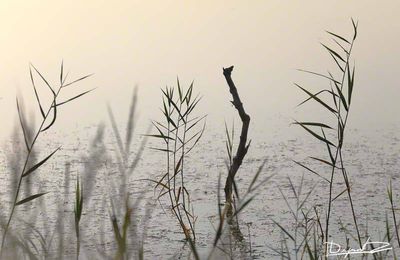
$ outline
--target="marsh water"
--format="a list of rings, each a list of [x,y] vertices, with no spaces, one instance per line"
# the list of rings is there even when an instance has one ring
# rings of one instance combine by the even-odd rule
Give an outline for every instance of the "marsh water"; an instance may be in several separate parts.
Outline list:
[[[113,134],[109,127],[105,126],[102,142],[94,143],[99,126],[76,127],[76,132],[59,134],[55,132],[43,134],[36,148],[40,159],[58,147],[62,148],[31,181],[31,190],[50,192],[44,197],[17,211],[18,223],[14,228],[20,232],[35,233],[22,221],[31,222],[43,233],[49,243],[50,255],[57,253],[51,250],[58,243],[60,231],[63,237],[64,255],[74,258],[75,243],[74,216],[73,212],[75,183],[78,173],[84,181],[85,200],[81,226],[83,236],[82,255],[90,259],[101,256],[103,252],[111,255],[116,246],[110,222],[111,207],[110,198],[114,201],[116,212],[124,208],[119,194],[121,185],[115,156],[116,146]],[[293,160],[302,162],[328,179],[329,169],[307,157],[325,155],[325,146],[295,126],[290,126],[290,118],[278,117],[269,125],[262,127],[250,125],[251,147],[236,178],[240,193],[244,194],[258,168],[266,160],[260,179],[273,175],[271,179],[260,187],[255,198],[239,216],[240,227],[244,240],[234,245],[241,258],[268,259],[280,258],[272,248],[279,249],[281,245],[282,231],[273,221],[277,222],[289,230],[294,228],[294,221],[280,190],[294,208],[295,203],[288,177],[297,188],[303,180],[302,197],[314,188],[304,207],[309,209],[315,206],[326,207],[328,186],[324,180],[295,164]],[[377,126],[366,129],[349,128],[346,137],[344,158],[351,182],[355,209],[361,230],[368,233],[374,241],[382,239],[385,233],[385,214],[390,212],[386,189],[391,178],[393,183],[395,198],[400,194],[400,125],[394,123],[384,127]],[[126,183],[131,202],[140,199],[140,203],[134,208],[133,215],[138,224],[136,240],[144,239],[144,259],[186,258],[190,247],[183,242],[183,235],[166,202],[154,200],[159,192],[153,190],[155,184],[143,179],[159,180],[165,168],[165,155],[149,148],[162,145],[161,141],[149,138],[141,159]],[[186,183],[191,195],[195,213],[198,217],[196,222],[197,242],[201,255],[205,256],[211,247],[218,222],[217,211],[217,190],[219,173],[224,181],[227,172],[225,162],[227,155],[225,145],[225,132],[223,124],[208,126],[197,147],[190,154],[186,163]],[[345,243],[344,227],[355,234],[347,194],[335,200],[333,207],[331,238],[339,243]],[[11,137],[3,143],[1,151],[1,173],[0,180],[2,187],[0,193],[2,204],[10,200],[12,177],[10,159],[18,154],[17,146],[22,144]],[[136,153],[146,128],[143,124],[134,129],[136,133],[132,150],[132,159]],[[338,187],[334,192],[339,193],[345,186],[341,175],[337,175],[336,180]],[[236,123],[236,142],[239,135],[239,123]],[[2,211],[3,221],[7,211]]]

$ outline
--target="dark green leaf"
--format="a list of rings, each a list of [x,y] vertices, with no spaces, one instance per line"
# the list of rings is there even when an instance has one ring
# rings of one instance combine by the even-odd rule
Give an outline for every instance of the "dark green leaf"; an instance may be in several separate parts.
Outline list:
[[[313,170],[301,163],[293,160],[293,162],[297,164],[306,169],[312,173],[313,173],[319,177],[323,179],[329,183],[330,181],[319,174]]]
[[[348,69],[348,74],[347,72],[348,78],[348,92],[349,106],[351,102],[352,92],[353,92],[354,78],[355,67],[353,67],[352,74],[351,76],[350,73],[350,69]]]
[[[36,98],[39,106],[42,117],[45,118],[45,114],[42,106],[40,100],[39,96],[37,92],[33,76],[32,72],[31,67],[29,68],[30,72],[30,76],[32,84]]]
[[[330,94],[334,97],[338,97],[338,95],[333,92],[333,89],[332,91],[328,90],[324,89],[326,90],[322,90],[314,94],[314,96],[317,96],[325,92],[331,93]],[[306,99],[297,105],[298,106],[300,106],[308,101],[313,99],[313,97],[310,97]],[[336,101],[334,101],[335,103],[336,106]]]
[[[336,166],[332,164],[332,163],[322,159],[314,157],[310,157],[311,159],[316,160],[323,163],[328,165],[332,167],[336,167]]]
[[[320,136],[321,135],[316,134],[315,132],[311,130],[307,127],[303,125],[299,122],[295,121],[308,132],[318,139],[324,142],[333,146],[335,146],[335,145],[325,138]]]
[[[52,120],[48,126],[41,130],[41,132],[43,132],[47,130],[55,123],[57,116],[57,108],[56,99],[54,98],[52,105],[53,115]]]
[[[332,108],[320,99],[314,94],[310,93],[310,92],[299,85],[295,83],[295,85],[305,92],[306,93],[315,100],[325,107],[330,111],[335,114],[338,112]]]
[[[22,200],[21,200],[15,204],[16,206],[24,204],[30,201],[40,197],[48,193],[48,192],[44,193],[41,193],[30,196]]]
[[[339,84],[341,83],[335,80],[334,79],[322,74],[306,70],[298,69],[299,71],[308,73],[322,77],[330,80],[331,81],[335,82]]]
[[[351,43],[343,37],[329,31],[326,31],[327,33],[338,38],[339,39],[349,44]]]
[[[56,96],[56,93],[55,92],[47,81],[43,76],[36,68],[36,67],[31,64],[30,64],[35,70],[42,79],[46,84],[50,90],[53,94],[53,96]]]
[[[352,17],[351,20],[353,25],[354,31],[353,42],[355,40],[357,36],[357,31],[358,23],[359,22],[355,23]]]
[[[336,52],[330,48],[325,45],[321,43],[321,45],[327,49],[328,51],[329,52],[338,58],[342,61],[346,63],[346,61]]]
[[[84,95],[94,90],[95,89],[91,89],[91,90],[86,91],[71,98],[65,101],[61,102],[55,105],[58,106],[59,106],[67,103]]]
[[[65,87],[66,87],[71,85],[75,83],[83,80],[87,78],[92,76],[93,75],[95,74],[89,74],[87,75],[82,77],[69,83],[65,85],[62,86]]]
[[[58,148],[45,158],[41,161],[33,166],[22,175],[22,177],[25,177],[32,173],[36,170],[42,165],[56,153],[61,147]]]
[[[331,129],[333,128],[325,124],[316,122],[295,122],[292,124],[299,124],[311,126],[315,126],[327,128]]]
[[[294,237],[285,229],[277,222],[273,220],[272,221],[288,236],[292,241],[295,241]]]

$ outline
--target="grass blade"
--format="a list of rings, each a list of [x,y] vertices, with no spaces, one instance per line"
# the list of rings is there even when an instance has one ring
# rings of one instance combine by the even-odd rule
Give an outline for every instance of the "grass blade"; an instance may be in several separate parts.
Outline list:
[[[56,153],[61,147],[59,147],[44,159],[38,163],[36,164],[28,170],[21,176],[24,177],[25,177],[32,173],[36,170],[42,165]]]
[[[18,98],[16,100],[17,105],[17,109],[19,117],[19,119],[23,134],[26,147],[29,152],[30,150],[30,148],[27,134],[24,124],[21,110],[19,105]]]
[[[336,52],[330,48],[326,46],[327,45],[321,43],[321,45],[327,49],[329,53],[330,53],[345,63],[346,63],[345,59],[344,59]]]
[[[63,88],[71,85],[75,83],[83,80],[87,78],[92,76],[93,75],[95,74],[89,74],[87,75],[82,77],[69,83],[65,85],[63,85]]]
[[[306,93],[312,98],[328,109],[330,111],[335,114],[338,112],[332,108],[320,99],[314,94],[313,94],[299,85],[295,83],[294,84]]]
[[[306,70],[300,69],[297,70],[299,71],[315,75],[328,79],[331,81],[335,82],[339,84],[341,83],[332,78],[322,74]]]
[[[44,77],[36,68],[33,64],[30,64],[42,79],[48,87],[55,97],[56,95],[56,94],[54,90],[52,88],[48,82]]]
[[[45,115],[45,114],[42,106],[40,100],[39,96],[37,92],[33,76],[31,67],[29,68],[30,72],[30,76],[32,84],[34,91],[39,107],[41,114],[44,119]]]
[[[350,77],[350,71],[349,69],[347,74],[348,76],[348,96],[349,102],[348,102],[350,106],[352,94],[353,91],[354,79],[355,66],[354,68],[353,66],[352,74]]]
[[[341,40],[349,44],[351,43],[343,37],[336,34],[332,32],[328,31],[326,31],[327,33],[335,37],[336,37]]]
[[[52,120],[48,126],[41,130],[41,132],[43,132],[47,130],[55,123],[57,116],[57,106],[55,98],[52,105],[53,115],[53,116]]]
[[[316,126],[324,128],[334,129],[333,128],[325,124],[316,122],[296,122],[291,124],[299,124],[311,126]]]
[[[335,145],[325,138],[315,133],[314,131],[310,130],[310,129],[299,122],[296,121],[298,124],[299,125],[305,129],[305,130],[318,139],[322,141],[335,147]]]
[[[89,90],[79,94],[65,101],[61,102],[57,104],[56,105],[56,106],[60,106],[76,99],[94,90],[95,90],[95,88],[90,90]]]
[[[21,200],[15,204],[16,206],[24,204],[30,201],[40,197],[48,193],[49,192],[44,192],[46,193],[41,193],[33,195]]]

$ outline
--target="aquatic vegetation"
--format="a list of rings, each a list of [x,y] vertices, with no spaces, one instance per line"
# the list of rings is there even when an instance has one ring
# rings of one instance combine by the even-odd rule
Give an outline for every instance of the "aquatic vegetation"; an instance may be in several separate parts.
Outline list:
[[[193,82],[185,89],[177,79],[176,87],[162,88],[161,121],[152,121],[153,133],[149,130],[141,135],[141,142],[134,142],[138,96],[136,87],[131,97],[125,129],[120,131],[113,109],[108,104],[107,109],[113,139],[110,148],[105,140],[106,126],[100,123],[89,143],[89,152],[81,157],[82,169],[72,170],[74,162],[65,162],[65,170],[58,168],[64,175],[60,185],[61,200],[56,202],[57,214],[51,214],[44,203],[46,192],[32,192],[42,186],[34,186],[39,170],[51,161],[60,148],[56,148],[43,158],[36,144],[42,133],[51,129],[59,115],[59,107],[83,96],[92,90],[86,91],[62,101],[59,95],[63,89],[91,76],[85,76],[68,83],[62,63],[59,82],[55,89],[34,66],[30,65],[30,77],[40,117],[39,129],[35,127],[34,120],[26,118],[21,100],[17,98],[17,110],[20,127],[23,134],[21,143],[15,137],[12,156],[8,159],[11,176],[8,185],[14,187],[8,196],[12,199],[11,209],[5,222],[0,218],[2,241],[0,258],[9,259],[87,258],[106,259],[144,259],[147,252],[146,244],[147,232],[157,228],[154,224],[166,216],[179,225],[178,237],[170,239],[183,246],[176,258],[213,259],[256,258],[250,231],[251,222],[246,222],[246,217],[259,218],[255,211],[248,211],[255,216],[244,214],[264,188],[271,188],[266,184],[277,172],[262,176],[275,161],[265,159],[250,161],[251,166],[243,172],[251,142],[249,136],[250,116],[245,109],[246,100],[240,98],[239,91],[232,78],[233,66],[223,69],[223,74],[232,98],[231,102],[240,119],[241,125],[240,135],[236,137],[234,124],[230,130],[225,122],[225,140],[217,140],[226,145],[226,172],[213,175],[218,181],[211,180],[211,189],[190,189],[197,184],[190,173],[191,151],[199,147],[205,134],[206,116],[197,116],[201,96],[195,94]],[[313,169],[312,164],[294,161],[299,166],[321,180],[307,185],[307,177],[303,174],[297,183],[292,175],[278,183],[278,189],[291,221],[281,222],[276,212],[266,212],[262,225],[270,225],[280,232],[279,248],[269,245],[269,241],[262,241],[276,256],[283,259],[327,259],[328,248],[327,243],[337,227],[344,237],[346,250],[351,250],[351,242],[356,241],[362,248],[370,236],[367,224],[363,232],[360,215],[356,213],[350,176],[343,150],[355,83],[355,68],[352,55],[353,46],[358,34],[358,24],[352,20],[353,33],[350,38],[328,31],[335,47],[321,44],[333,61],[336,71],[325,73],[301,70],[327,81],[327,85],[316,92],[299,84],[295,84],[307,97],[298,106],[314,102],[320,110],[327,112],[326,121],[293,121],[322,145],[327,153],[309,157],[313,163],[323,165],[328,172]],[[384,242],[400,245],[396,198],[391,180],[386,190],[391,215],[386,214]],[[195,196],[210,200],[217,198],[214,216],[208,216],[214,231],[206,234],[196,233],[196,224],[199,219],[195,212],[197,201],[192,201]],[[150,174],[138,177],[142,173],[137,171],[139,162],[145,161],[154,164],[151,157],[142,158],[146,150],[161,152],[164,162],[162,174],[155,178]],[[334,223],[335,203],[346,196],[345,205],[350,209],[352,220],[347,222]],[[320,182],[328,187],[322,195],[327,205],[309,203]],[[46,107],[38,90],[36,77],[47,87],[52,103]],[[374,259],[385,259],[392,255],[386,250],[373,255]],[[159,241],[169,235],[158,231],[151,235]],[[148,138],[161,142],[161,146],[147,147]],[[42,202],[35,209],[28,207],[29,202]],[[55,225],[46,224],[44,216],[54,219]],[[14,213],[20,209],[27,217],[22,219]],[[242,231],[245,224],[248,229],[248,239]],[[146,195],[152,191],[154,195],[150,199]],[[337,185],[339,177],[343,186]],[[168,227],[161,231],[175,230]],[[19,150],[22,143],[24,151]],[[166,249],[160,249],[162,255]]]
[[[50,129],[56,121],[58,107],[68,103],[90,92],[91,90],[83,92],[75,96],[63,101],[59,101],[59,95],[63,89],[85,79],[91,75],[88,75],[68,83],[66,83],[67,76],[64,73],[64,68],[62,62],[60,73],[60,80],[58,88],[54,89],[40,72],[32,65],[30,65],[30,75],[33,88],[35,95],[42,119],[39,127],[36,131],[32,129],[27,129],[23,119],[24,116],[19,104],[18,97],[16,101],[18,113],[27,153],[25,158],[23,167],[19,176],[13,201],[7,223],[4,229],[1,246],[0,257],[2,256],[7,236],[15,211],[17,207],[36,199],[46,194],[45,192],[34,194],[20,200],[20,195],[22,184],[27,178],[29,176],[34,173],[61,148],[56,149],[46,157],[34,165],[28,168],[31,158],[33,150],[37,140],[42,133]],[[39,94],[36,88],[32,69],[36,72],[39,77],[44,81],[52,95],[52,103],[47,109],[43,108]],[[31,131],[35,134],[28,135]]]
[[[192,116],[198,103],[202,100],[199,95],[193,96],[193,82],[185,91],[180,85],[179,79],[177,79],[177,90],[167,87],[162,91],[163,95],[163,106],[162,111],[164,118],[164,122],[153,121],[153,125],[158,133],[149,136],[163,140],[164,147],[160,148],[151,148],[157,151],[160,151],[166,154],[166,167],[165,172],[159,180],[153,180],[156,184],[154,188],[160,189],[159,194],[157,199],[159,200],[165,196],[169,197],[170,208],[177,220],[187,240],[188,239],[196,239],[195,228],[196,217],[191,202],[191,196],[185,184],[185,173],[186,159],[188,155],[196,146],[203,134],[206,127],[205,116]]]

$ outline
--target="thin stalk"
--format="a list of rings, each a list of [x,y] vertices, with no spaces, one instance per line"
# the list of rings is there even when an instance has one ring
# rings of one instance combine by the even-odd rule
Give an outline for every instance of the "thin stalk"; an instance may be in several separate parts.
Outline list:
[[[345,181],[353,218],[356,227],[358,238],[359,245],[362,247],[362,244],[359,230],[357,222],[350,190],[347,174],[344,169],[342,157],[342,149],[344,137],[343,138],[344,131],[346,126],[350,108],[350,104],[348,104],[348,110],[346,114],[344,123],[341,116],[341,102],[339,102],[337,119],[338,125],[337,129],[338,133],[337,135],[338,139],[338,145],[336,149],[334,160],[332,163],[333,164],[332,169],[330,181],[329,194],[328,209],[326,225],[325,232],[325,237],[326,235],[325,241],[328,242],[329,236],[329,223],[331,210],[332,200],[333,186],[334,174],[338,157],[339,155],[343,177]],[[348,52],[346,55],[346,64],[345,69],[342,75],[342,78],[340,83],[341,87],[341,91],[343,90],[343,86],[345,81],[346,72],[350,74],[350,69],[349,64],[352,48],[353,48],[354,40],[353,38]],[[342,124],[342,133],[339,132]]]
[[[2,239],[0,254],[0,260],[2,257],[3,251],[6,238],[10,225],[13,216],[15,211],[16,205],[20,191],[23,177],[29,161],[33,148],[42,130],[46,120],[48,117],[52,109],[56,104],[56,99],[58,96],[62,88],[62,84],[55,93],[54,96],[53,101],[47,112],[45,114],[43,118],[39,128],[35,135],[33,140],[29,147],[27,156],[26,157],[19,179],[17,187],[15,196],[13,202],[12,208],[4,232]]]

